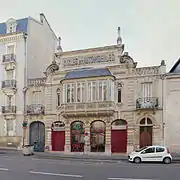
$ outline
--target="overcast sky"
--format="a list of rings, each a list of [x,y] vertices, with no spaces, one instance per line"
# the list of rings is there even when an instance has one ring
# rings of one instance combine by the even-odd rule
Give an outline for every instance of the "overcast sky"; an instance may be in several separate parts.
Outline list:
[[[71,50],[115,44],[116,44],[117,32],[117,27],[120,25],[123,42],[125,45],[125,51],[129,51],[134,60],[138,62],[138,66],[159,65],[162,59],[166,60],[167,70],[173,65],[180,55],[180,0],[18,0],[14,1],[14,0],[5,1],[0,0],[1,7],[0,16],[0,21],[5,21],[9,18],[16,18],[14,19],[30,16],[35,18],[39,18],[39,13],[43,12],[57,35],[62,37],[62,44],[63,50]]]

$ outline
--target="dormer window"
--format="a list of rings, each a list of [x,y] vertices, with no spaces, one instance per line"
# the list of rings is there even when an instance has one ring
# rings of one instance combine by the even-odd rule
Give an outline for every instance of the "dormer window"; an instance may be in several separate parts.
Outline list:
[[[17,25],[16,20],[12,19],[9,19],[6,23],[6,29],[7,33],[12,33],[16,32],[16,29]]]

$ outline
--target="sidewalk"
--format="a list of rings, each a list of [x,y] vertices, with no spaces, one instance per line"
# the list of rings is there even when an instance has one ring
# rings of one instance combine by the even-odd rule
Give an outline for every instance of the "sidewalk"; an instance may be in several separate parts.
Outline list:
[[[34,157],[46,159],[51,159],[64,160],[64,159],[68,160],[72,160],[93,161],[104,161],[111,162],[124,161],[128,160],[128,155],[126,154],[118,154],[106,155],[99,153],[86,154],[82,153],[81,154],[79,153],[67,154],[59,152],[36,152]],[[174,153],[172,154],[173,158],[173,161],[178,162],[180,162],[180,154]]]
[[[51,159],[68,160],[73,160],[90,161],[102,161],[111,162],[118,161],[127,160],[127,154],[117,154],[109,155],[105,155],[101,153],[93,153],[89,154],[79,153],[69,153],[69,154],[57,152],[36,152],[34,156],[38,158]]]

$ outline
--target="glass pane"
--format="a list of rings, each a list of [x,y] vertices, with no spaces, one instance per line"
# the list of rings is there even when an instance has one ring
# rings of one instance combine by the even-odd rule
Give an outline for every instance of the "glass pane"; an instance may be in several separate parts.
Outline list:
[[[106,101],[107,99],[107,84],[108,83],[104,82],[103,87],[103,92],[104,94],[103,95],[104,99],[102,100]]]
[[[92,90],[92,101],[96,101],[96,82],[93,82],[92,87],[93,85]]]
[[[118,120],[114,121],[112,125],[117,126],[122,125],[126,125],[127,124],[125,120]]]
[[[141,124],[145,124],[145,118],[141,120],[140,123]]]
[[[71,102],[70,101],[70,85],[68,83],[67,88],[67,103]]]
[[[91,86],[91,82],[88,82],[88,101],[91,101],[91,90],[92,92]]]
[[[99,101],[102,101],[102,82],[99,82]]]
[[[86,94],[85,87],[85,83],[82,83],[82,100],[80,101],[85,102],[86,100]]]
[[[80,95],[81,91],[80,90],[81,85],[82,84],[78,83],[77,92],[77,102],[80,102]]]
[[[147,118],[147,124],[152,124],[152,123],[151,119]]]

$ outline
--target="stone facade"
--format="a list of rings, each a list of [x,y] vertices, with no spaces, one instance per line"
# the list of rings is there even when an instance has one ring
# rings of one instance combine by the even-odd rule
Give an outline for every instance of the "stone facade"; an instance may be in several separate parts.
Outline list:
[[[127,132],[126,147],[122,152],[125,153],[146,144],[164,144],[163,108],[163,88],[164,80],[163,75],[166,70],[165,64],[149,67],[137,67],[137,63],[131,58],[127,52],[124,52],[124,45],[118,43],[118,45],[95,48],[81,50],[56,53],[52,64],[48,66],[45,75],[44,79],[32,79],[28,81],[32,83],[28,86],[27,99],[27,106],[33,105],[33,98],[38,98],[39,107],[43,107],[44,111],[40,111],[37,113],[27,113],[26,118],[28,121],[28,127],[26,131],[26,141],[32,143],[32,129],[31,125],[35,122],[41,122],[44,124],[45,148],[50,151],[53,150],[52,144],[57,142],[52,142],[52,124],[55,122],[60,122],[64,124],[65,137],[63,151],[67,153],[78,151],[87,153],[102,152],[109,155],[113,152],[120,152],[112,149],[113,143],[111,138],[113,129],[113,123],[117,120],[122,120],[126,125],[121,125],[122,133]],[[72,145],[73,137],[72,126],[73,122],[81,122],[83,125],[83,137],[85,136],[83,143],[84,150],[74,150]],[[95,136],[93,140],[92,129],[94,121],[99,121],[104,123],[104,129],[101,129],[100,135]],[[76,73],[79,71],[89,73],[93,69],[96,74],[95,69],[107,69],[112,74],[99,75],[99,76]],[[98,149],[96,151],[92,150],[93,143],[97,143],[103,141],[104,146],[102,151]],[[31,110],[32,111],[38,108],[35,105]],[[105,140],[96,140],[103,137]],[[75,134],[76,138],[82,136]],[[33,96],[36,92],[39,96]],[[62,132],[62,127],[58,127],[61,129]],[[75,76],[73,78],[73,72]]]

